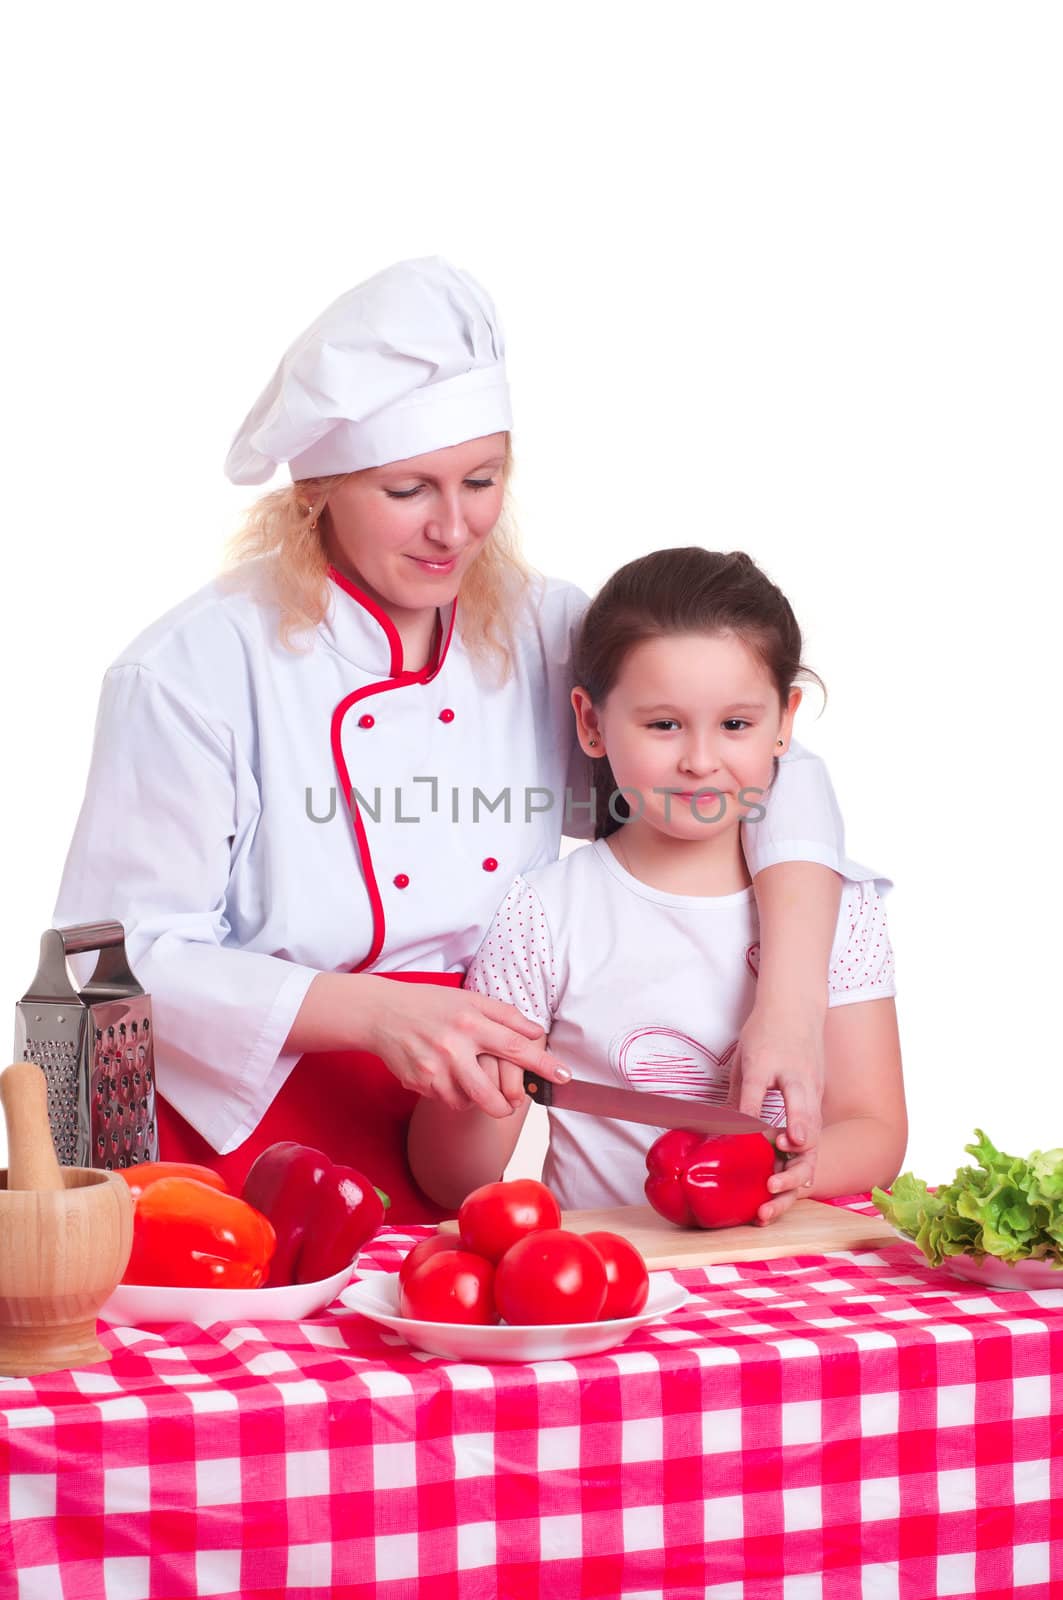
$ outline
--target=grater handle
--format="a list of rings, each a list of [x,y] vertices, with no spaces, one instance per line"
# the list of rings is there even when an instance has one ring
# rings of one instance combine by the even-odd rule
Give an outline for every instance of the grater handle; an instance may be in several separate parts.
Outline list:
[[[57,929],[67,955],[101,950],[124,944],[124,926],[115,920],[71,925]]]
[[[80,997],[84,1003],[144,994],[143,990],[130,969],[125,949],[124,930],[120,922],[111,920],[46,929],[41,938],[39,966],[31,986],[22,997],[22,1002],[58,1001],[69,1004],[78,1004],[79,994],[72,985],[67,963],[68,955],[97,951],[99,955],[93,972]]]

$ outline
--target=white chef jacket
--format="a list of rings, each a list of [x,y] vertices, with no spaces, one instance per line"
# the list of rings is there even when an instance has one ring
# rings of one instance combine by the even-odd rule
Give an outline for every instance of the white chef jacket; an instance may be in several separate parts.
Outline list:
[[[112,918],[124,924],[131,966],[153,1002],[158,1085],[170,1104],[221,1154],[235,1150],[254,1129],[299,1058],[283,1047],[310,984],[320,970],[465,972],[514,876],[557,858],[561,833],[588,839],[594,828],[586,801],[591,765],[579,750],[570,702],[572,638],[588,600],[578,588],[561,580],[539,579],[514,620],[516,670],[504,686],[487,681],[461,642],[453,603],[439,612],[440,644],[428,669],[404,675],[401,642],[388,617],[358,588],[332,571],[329,613],[297,653],[281,645],[268,559],[251,567],[252,584],[213,581],[151,625],[118,658],[105,675],[86,790],[52,919],[57,926]],[[783,760],[765,820],[745,832],[751,872],[785,858],[818,861],[849,875],[840,816],[823,762],[795,745]],[[78,956],[71,964],[83,982],[92,959]],[[575,803],[566,822],[565,787]]]
[[[548,1033],[550,1051],[581,1080],[722,1104],[727,1102],[731,1066],[742,1026],[753,1008],[759,967],[759,925],[753,888],[719,896],[687,896],[655,889],[624,870],[603,838],[515,880],[465,978],[465,987],[511,1003]],[[642,1203],[646,1174],[645,1155],[661,1128],[549,1108],[549,1144],[542,1176],[564,1209]],[[894,996],[894,966],[882,900],[890,882],[868,876],[845,884],[830,958],[827,1002],[833,1006]],[[786,1120],[782,1095],[772,1088],[765,1097],[761,1115],[778,1126]]]

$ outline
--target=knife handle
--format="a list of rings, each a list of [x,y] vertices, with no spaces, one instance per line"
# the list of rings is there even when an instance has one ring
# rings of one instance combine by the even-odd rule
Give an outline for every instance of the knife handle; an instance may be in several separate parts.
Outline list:
[[[523,1076],[523,1083],[526,1094],[540,1105],[549,1106],[552,1102],[552,1092],[553,1086],[549,1080],[529,1070],[525,1070]]]

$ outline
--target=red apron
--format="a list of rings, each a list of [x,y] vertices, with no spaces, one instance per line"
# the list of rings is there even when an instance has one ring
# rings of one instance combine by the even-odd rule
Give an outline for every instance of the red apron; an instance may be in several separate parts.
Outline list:
[[[406,1132],[418,1095],[402,1087],[381,1058],[365,1051],[347,1050],[303,1054],[256,1128],[236,1150],[221,1156],[157,1093],[160,1160],[194,1162],[214,1168],[236,1193],[255,1158],[275,1141],[292,1140],[323,1150],[332,1160],[356,1167],[391,1198],[387,1224],[434,1222],[455,1213],[432,1202],[415,1183],[406,1160]],[[414,973],[373,974],[401,981],[433,983],[460,988],[461,973]]]

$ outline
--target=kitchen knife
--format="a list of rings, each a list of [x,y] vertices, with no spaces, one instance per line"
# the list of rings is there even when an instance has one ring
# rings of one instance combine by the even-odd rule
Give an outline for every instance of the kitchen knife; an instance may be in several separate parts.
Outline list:
[[[525,1069],[524,1087],[527,1094],[539,1104],[566,1111],[586,1112],[597,1116],[639,1123],[661,1128],[689,1128],[707,1134],[735,1134],[762,1133],[773,1145],[782,1129],[727,1106],[710,1105],[704,1102],[663,1094],[637,1091],[575,1079],[562,1085]]]

